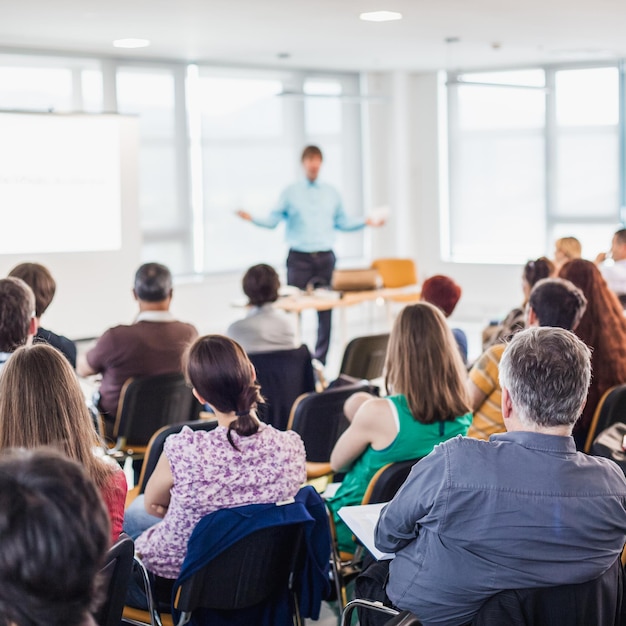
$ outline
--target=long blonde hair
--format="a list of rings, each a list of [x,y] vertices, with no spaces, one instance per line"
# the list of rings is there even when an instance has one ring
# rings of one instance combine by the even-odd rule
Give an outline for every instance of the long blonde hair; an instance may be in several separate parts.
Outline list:
[[[435,307],[424,301],[404,308],[396,319],[389,341],[385,364],[387,392],[405,395],[413,419],[426,424],[454,419],[469,412],[465,382],[466,372],[456,343],[442,313]]]
[[[98,487],[102,487],[114,468],[95,456],[93,448],[97,441],[97,436],[75,373],[63,355],[53,347],[43,344],[19,347],[6,363],[0,376],[0,449],[13,448],[34,448],[42,446],[54,447],[82,465]]]

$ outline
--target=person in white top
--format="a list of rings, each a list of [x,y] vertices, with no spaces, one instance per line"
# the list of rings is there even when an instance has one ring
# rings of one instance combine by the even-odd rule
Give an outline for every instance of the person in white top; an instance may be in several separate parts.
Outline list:
[[[626,228],[617,231],[614,235],[612,241],[610,253],[600,253],[596,258],[595,262],[603,276],[609,288],[619,296],[626,295]],[[614,263],[610,264],[605,263],[608,259],[612,259]]]

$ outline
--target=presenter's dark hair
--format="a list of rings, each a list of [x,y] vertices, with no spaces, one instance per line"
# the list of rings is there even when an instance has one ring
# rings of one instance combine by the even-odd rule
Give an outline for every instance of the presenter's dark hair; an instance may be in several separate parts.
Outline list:
[[[302,153],[301,157],[301,161],[310,158],[318,157],[323,160],[322,152],[319,147],[314,145],[310,145],[305,147]]]
[[[274,268],[266,264],[258,264],[248,269],[242,280],[242,287],[245,294],[248,298],[250,304],[254,306],[261,306],[264,304],[274,302],[278,299],[278,290],[280,286],[280,281],[277,273]]]
[[[35,312],[35,298],[33,292],[23,280],[13,277],[0,279],[0,352],[12,352],[27,341],[30,328],[30,324]]]
[[[0,453],[0,546],[0,625],[5,626],[77,626],[85,621],[89,613],[95,609],[99,573],[110,541],[108,517],[98,491],[80,465],[51,450],[41,448],[35,451],[11,450]]]
[[[222,413],[235,413],[237,417],[229,426],[227,437],[232,446],[238,449],[232,438],[233,429],[240,437],[250,436],[258,432],[259,422],[252,414],[259,403],[263,401],[260,391],[260,387],[256,382],[256,372],[242,347],[232,339],[219,335],[207,335],[197,339],[189,348],[184,359],[185,373],[188,381],[203,399]]]
[[[148,302],[160,302],[171,296],[172,292],[172,277],[169,269],[164,265],[157,263],[147,263],[140,266],[135,275],[134,290],[136,297],[140,300]]]
[[[530,293],[529,304],[537,316],[540,327],[558,327],[567,330],[574,330],[580,321],[586,309],[587,301],[582,291],[568,280],[557,278],[547,278],[537,282]]]
[[[10,271],[9,276],[22,279],[33,291],[35,298],[35,305],[36,317],[41,317],[50,304],[55,294],[56,288],[56,284],[49,270],[44,266],[38,263],[21,263],[15,267]]]

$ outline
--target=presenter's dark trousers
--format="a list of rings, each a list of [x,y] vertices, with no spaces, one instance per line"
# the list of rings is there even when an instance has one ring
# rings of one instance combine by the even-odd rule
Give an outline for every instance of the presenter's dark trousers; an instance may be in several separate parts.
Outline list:
[[[290,250],[287,260],[287,280],[288,284],[305,290],[309,284],[315,287],[330,286],[336,258],[332,250],[309,253]],[[332,311],[318,311],[318,332],[316,345],[313,357],[325,364],[330,342],[331,331]]]

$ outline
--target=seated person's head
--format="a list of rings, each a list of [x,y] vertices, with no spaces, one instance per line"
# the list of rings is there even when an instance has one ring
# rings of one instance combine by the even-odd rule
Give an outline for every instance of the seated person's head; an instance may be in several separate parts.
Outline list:
[[[56,448],[67,456],[81,463],[87,470],[89,475],[100,485],[107,475],[106,466],[92,451],[96,441],[96,433],[76,375],[62,353],[46,344],[19,347],[5,365],[0,380],[0,450],[13,447],[30,448],[48,446]]]
[[[526,302],[528,298],[531,290],[538,281],[554,275],[556,271],[554,264],[550,260],[545,257],[541,257],[533,261],[528,261],[524,267],[522,278],[522,286]]]
[[[79,626],[94,608],[98,572],[102,566],[109,543],[109,524],[107,514],[96,488],[79,465],[50,450],[40,449],[36,451],[13,450],[0,454],[0,581],[0,623],[12,626]]]
[[[612,240],[611,251],[611,255],[614,261],[620,261],[626,259],[626,229],[619,229],[614,235]]]
[[[404,308],[396,319],[390,336],[385,363],[386,386],[389,392],[405,396],[412,415],[417,421],[428,423],[455,418],[469,412],[465,385],[466,371],[453,335],[441,311],[431,304],[420,302]]]
[[[23,280],[13,277],[0,279],[0,352],[12,352],[18,347],[25,344],[31,340],[36,331],[35,312],[35,298],[33,292]]]
[[[506,428],[511,430],[510,411],[512,406],[524,431],[528,430],[564,427],[570,432],[581,413],[586,399],[591,378],[591,354],[589,348],[571,332],[560,328],[535,327],[516,333],[506,348],[500,361],[499,372],[500,383],[503,391],[502,405]]]
[[[149,303],[160,303],[170,299],[172,295],[172,277],[169,269],[164,265],[157,263],[147,263],[140,266],[135,275],[134,287],[133,292],[137,300]]]
[[[259,386],[256,382],[256,371],[245,352],[238,343],[222,335],[208,335],[199,338],[191,345],[186,354],[184,366],[187,379],[192,386],[194,394],[201,403],[208,403],[214,410],[226,415],[235,414],[237,418],[229,425],[228,438],[232,445],[236,447],[231,438],[231,430],[235,430],[240,436],[249,436],[257,432],[259,425],[253,414],[259,402],[263,402]]]
[[[548,278],[537,282],[530,293],[529,302],[528,321],[529,325],[535,325],[547,327],[559,327],[568,330],[574,330],[580,321],[586,309],[587,301],[582,291],[569,281],[558,278]]]
[[[582,247],[580,242],[577,238],[569,236],[557,239],[555,243],[555,251],[554,255],[556,264],[559,266],[570,260],[581,258],[582,254]]]
[[[22,263],[13,268],[10,272],[8,276],[22,279],[33,291],[35,298],[35,305],[36,317],[40,318],[48,308],[55,294],[56,288],[56,284],[48,269],[44,266],[38,263]]]
[[[441,309],[447,318],[452,314],[461,296],[462,291],[460,286],[449,277],[442,275],[436,275],[429,278],[423,283],[421,291],[421,299]]]
[[[257,306],[261,306],[265,304],[275,302],[278,298],[278,292],[280,285],[280,281],[277,273],[272,266],[264,264],[258,264],[248,269],[242,280],[242,286],[244,293],[247,297],[250,305]]]

